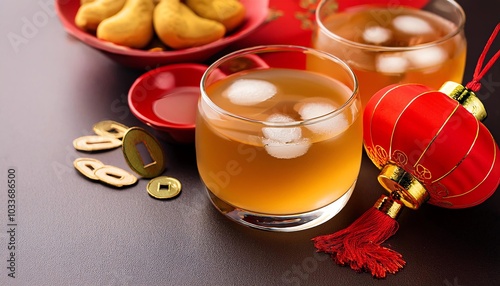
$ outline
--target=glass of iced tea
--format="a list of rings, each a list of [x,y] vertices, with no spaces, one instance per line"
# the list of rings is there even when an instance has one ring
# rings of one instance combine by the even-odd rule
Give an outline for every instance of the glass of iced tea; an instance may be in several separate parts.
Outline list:
[[[374,93],[387,85],[403,83],[421,83],[438,90],[447,80],[461,83],[466,61],[466,41],[463,30],[465,19],[464,10],[453,0],[401,0],[397,1],[383,0],[372,1],[364,0],[355,1],[347,0],[323,0],[317,5],[315,30],[313,33],[312,46],[317,49],[332,53],[350,65],[359,80],[361,98],[364,106]]]
[[[213,204],[219,211],[234,221],[254,228],[285,232],[302,230],[321,224],[336,215],[345,205],[353,192],[360,168],[362,151],[361,103],[358,94],[357,79],[347,64],[330,54],[310,48],[297,46],[273,46],[247,48],[231,53],[214,62],[206,71],[201,81],[201,96],[198,107],[195,141],[198,171]]]

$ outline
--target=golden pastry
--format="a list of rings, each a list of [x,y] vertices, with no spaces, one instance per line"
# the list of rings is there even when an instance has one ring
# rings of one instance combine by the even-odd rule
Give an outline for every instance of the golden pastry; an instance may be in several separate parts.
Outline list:
[[[174,49],[179,49],[199,46],[216,41],[224,36],[226,31],[225,26],[216,21],[200,17],[187,6],[178,0],[160,0],[159,4],[157,4],[154,10],[154,28],[158,37],[168,46]]]
[[[244,20],[246,11],[244,6],[237,0],[186,0],[186,5],[190,8],[197,14],[201,17],[217,21],[221,23],[225,26],[227,31],[231,31],[239,26]]]
[[[121,45],[133,48],[143,48],[150,42],[154,35],[153,22],[153,15],[154,5],[153,0],[127,0],[122,10],[113,16],[102,21],[97,30],[97,38],[120,45]]]
[[[77,12],[75,19],[75,24],[81,29],[91,31],[95,31],[100,23],[105,19],[110,17],[114,15],[120,11],[123,7],[126,1],[127,0],[96,0],[92,1],[86,0],[81,0],[81,5]]]

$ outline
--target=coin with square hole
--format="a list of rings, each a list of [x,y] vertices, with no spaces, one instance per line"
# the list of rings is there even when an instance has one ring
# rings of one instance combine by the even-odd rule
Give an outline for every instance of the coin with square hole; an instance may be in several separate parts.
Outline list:
[[[122,150],[125,158],[130,168],[140,175],[145,178],[151,178],[159,176],[165,170],[165,158],[163,150],[160,144],[156,138],[145,130],[139,127],[133,127],[127,130],[122,140]]]
[[[147,190],[150,196],[159,199],[170,199],[176,197],[181,192],[182,186],[179,180],[171,177],[165,176],[162,176],[151,179],[147,186]]]
[[[132,185],[137,182],[137,178],[132,174],[120,168],[114,166],[108,165],[104,165],[94,171],[95,176],[101,181],[116,187],[120,187]]]
[[[99,135],[109,137],[113,137],[117,139],[121,139],[129,128],[129,127],[126,126],[118,122],[111,120],[104,120],[95,124],[93,127],[94,132]]]
[[[108,137],[99,135],[90,135],[84,136],[78,138],[73,141],[74,148],[80,151],[87,151],[87,152],[107,150],[116,148],[122,145],[122,141],[118,139],[112,137]]]
[[[96,159],[90,158],[78,158],[74,160],[73,164],[76,169],[83,175],[88,178],[92,180],[99,180],[99,178],[94,174],[95,170],[100,168],[104,166],[104,164],[100,161]]]

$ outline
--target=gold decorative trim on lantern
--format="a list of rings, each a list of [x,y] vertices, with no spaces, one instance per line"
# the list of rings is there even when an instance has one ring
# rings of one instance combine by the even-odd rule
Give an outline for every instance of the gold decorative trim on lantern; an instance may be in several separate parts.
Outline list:
[[[496,159],[498,154],[497,154],[495,146],[493,146],[493,156],[492,161],[489,167],[488,166],[488,171],[485,175],[483,179],[479,182],[478,181],[477,185],[470,189],[466,191],[463,191],[463,193],[451,196],[452,195],[448,196],[442,198],[446,199],[460,197],[468,194],[471,192],[472,192],[484,182],[489,177],[495,166]],[[493,137],[490,133],[492,140],[492,142],[495,142]],[[485,167],[487,166],[483,166],[483,168]]]
[[[439,91],[447,95],[451,98],[457,101],[467,110],[476,117],[479,121],[483,121],[487,117],[487,113],[484,106],[480,100],[475,94],[474,92],[468,89],[462,85],[458,83],[450,81],[446,81],[441,87]]]
[[[423,185],[411,174],[407,172],[402,168],[396,165],[390,163],[384,166],[378,177],[378,180],[381,185],[394,196],[398,196],[398,199],[407,207],[411,209],[417,209],[430,198],[429,194]]]
[[[403,206],[401,202],[397,199],[395,199],[385,195],[382,195],[376,202],[374,205],[375,208],[382,212],[386,214],[390,217],[396,220]]]

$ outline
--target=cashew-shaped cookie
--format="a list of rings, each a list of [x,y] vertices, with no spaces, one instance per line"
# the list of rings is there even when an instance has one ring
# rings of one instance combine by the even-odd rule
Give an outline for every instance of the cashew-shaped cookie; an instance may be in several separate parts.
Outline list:
[[[216,21],[200,17],[187,6],[179,0],[160,0],[160,2],[155,6],[153,19],[154,27],[157,35],[164,44],[174,49],[180,49],[204,45],[215,41],[222,38],[225,34],[226,30],[223,24]]]
[[[231,31],[238,27],[244,20],[246,11],[244,5],[238,0],[186,0],[185,2],[187,6],[193,10],[197,14],[201,17],[217,21],[223,24],[227,31]]]
[[[100,39],[121,45],[133,48],[143,48],[151,41],[154,35],[153,22],[153,15],[154,5],[153,0],[127,0],[122,10],[113,16],[102,21],[100,25],[98,26],[96,36]]]
[[[120,11],[123,7],[126,1],[127,0],[104,0],[84,1],[82,0],[80,8],[78,10],[74,20],[76,26],[83,30],[91,31],[95,31],[100,23],[105,19],[110,17],[114,15]]]

